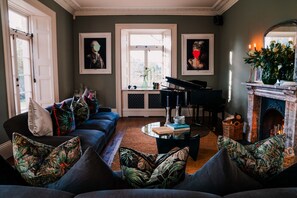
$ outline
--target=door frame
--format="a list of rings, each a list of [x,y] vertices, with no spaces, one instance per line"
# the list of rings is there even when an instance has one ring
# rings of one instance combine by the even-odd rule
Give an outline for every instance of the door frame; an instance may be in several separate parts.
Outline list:
[[[4,60],[5,68],[6,85],[8,116],[11,117],[15,115],[15,109],[13,92],[10,90],[14,90],[13,84],[11,54],[9,25],[8,18],[8,10],[9,8],[7,0],[1,0],[0,3],[1,17],[3,37]],[[29,4],[46,15],[51,19],[52,52],[53,66],[54,90],[54,95],[55,102],[59,101],[59,94],[58,71],[57,47],[56,13],[55,12],[40,2],[36,0],[24,0],[24,2]]]

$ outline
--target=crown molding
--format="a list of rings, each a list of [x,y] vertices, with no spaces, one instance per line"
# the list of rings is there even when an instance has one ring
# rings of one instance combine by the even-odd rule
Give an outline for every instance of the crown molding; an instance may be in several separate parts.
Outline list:
[[[119,7],[111,8],[106,7],[104,8],[98,8],[82,7],[74,0],[53,0],[66,10],[74,16],[89,16],[120,15],[172,15],[195,16],[213,16],[222,14],[236,3],[239,0],[218,0],[213,7],[208,7],[184,8],[139,8],[123,8]]]
[[[79,7],[75,6],[74,2],[72,2],[72,0],[71,1],[59,0],[54,0],[54,1],[67,11],[73,15],[74,15],[75,11],[76,10],[80,8],[79,6],[77,6]]]
[[[77,16],[84,16],[105,15],[191,15],[196,16],[194,15],[207,16],[212,16],[216,15],[216,12],[211,9],[207,8],[156,8],[125,8],[99,8],[101,9],[95,8],[97,9],[83,9],[76,11],[75,11],[74,15]]]
[[[237,0],[220,0],[222,1],[218,1],[214,6],[214,8],[217,12],[217,15],[221,15],[230,8],[236,3],[239,1]]]

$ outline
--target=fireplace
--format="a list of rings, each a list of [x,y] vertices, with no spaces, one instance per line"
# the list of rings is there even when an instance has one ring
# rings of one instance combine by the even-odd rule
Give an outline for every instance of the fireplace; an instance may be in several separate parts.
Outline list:
[[[246,137],[248,142],[254,142],[259,140],[264,139],[275,133],[286,133],[286,147],[293,147],[296,154],[297,152],[297,86],[281,86],[267,85],[260,83],[243,83],[246,87],[248,91],[248,102],[247,121],[248,127],[246,131]]]
[[[260,127],[258,132],[259,134],[259,140],[262,140],[274,135],[281,134],[284,132],[284,125],[285,105],[285,101],[273,99],[271,98],[262,97],[261,99],[260,120],[259,125]]]

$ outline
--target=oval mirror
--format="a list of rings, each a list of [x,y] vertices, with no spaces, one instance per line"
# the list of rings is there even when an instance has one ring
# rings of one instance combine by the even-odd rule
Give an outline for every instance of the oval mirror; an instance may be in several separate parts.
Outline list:
[[[294,20],[289,20],[275,25],[268,29],[264,35],[264,45],[265,47],[269,45],[271,41],[275,41],[283,44],[287,44],[289,41],[293,41],[294,45],[296,45],[297,33],[297,19],[292,19]]]
[[[290,41],[292,41],[295,46],[295,56],[296,58],[297,54],[296,46],[297,40],[297,19],[293,19],[291,20],[285,21],[275,25],[271,27],[265,32],[264,37],[264,45],[262,46],[266,47],[269,46],[271,41],[275,41],[279,43],[286,44]],[[297,59],[295,58],[294,67],[294,72],[293,79],[296,83],[297,81]],[[255,80],[257,81],[261,81],[261,72],[262,70],[258,68],[255,73]]]

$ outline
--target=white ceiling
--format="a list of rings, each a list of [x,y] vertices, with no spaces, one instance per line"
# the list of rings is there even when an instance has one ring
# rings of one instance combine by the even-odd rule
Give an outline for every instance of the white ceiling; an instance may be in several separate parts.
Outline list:
[[[55,0],[56,2],[69,12],[75,16],[96,15],[191,15],[210,16],[221,15],[239,0]]]

